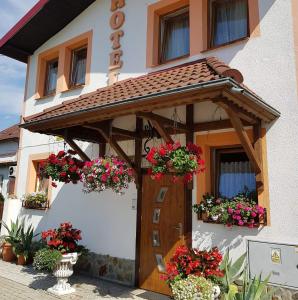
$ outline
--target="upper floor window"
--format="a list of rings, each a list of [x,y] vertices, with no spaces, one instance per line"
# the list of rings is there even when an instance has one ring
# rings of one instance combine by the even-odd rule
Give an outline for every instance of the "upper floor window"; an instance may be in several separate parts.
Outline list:
[[[85,46],[80,48],[72,51],[72,59],[71,72],[70,85],[71,87],[85,84],[86,69],[87,51],[87,47]]]
[[[249,35],[248,7],[248,0],[210,0],[210,10],[209,19],[211,30],[210,43],[210,47],[215,47],[221,45],[227,44],[246,37]]]
[[[58,59],[53,59],[55,60],[48,61],[46,67],[46,72],[45,89],[44,94],[45,96],[48,95],[55,93],[57,84],[58,65]]]
[[[189,20],[189,8],[185,8],[170,14],[163,16],[160,21],[160,61],[161,63],[169,61],[178,58],[189,55],[190,49],[190,43]]]

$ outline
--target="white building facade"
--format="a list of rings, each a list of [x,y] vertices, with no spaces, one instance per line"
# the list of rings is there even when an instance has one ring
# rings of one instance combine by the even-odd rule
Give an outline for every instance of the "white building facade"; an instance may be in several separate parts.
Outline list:
[[[214,40],[209,44],[207,27],[214,28],[208,23],[207,6],[213,4],[208,1],[148,0],[128,0],[124,1],[96,0],[65,25],[28,55],[26,88],[23,109],[24,124],[30,122],[29,117],[50,109],[68,100],[84,98],[84,95],[128,79],[182,65],[210,57],[216,57],[232,69],[239,70],[244,78],[244,84],[281,115],[268,123],[262,120],[262,129],[265,133],[262,139],[262,150],[264,187],[259,196],[268,213],[268,225],[253,229],[235,226],[231,228],[218,224],[205,223],[193,212],[191,217],[192,237],[191,246],[201,248],[217,246],[223,251],[230,249],[235,257],[247,250],[247,241],[251,239],[270,242],[298,245],[298,211],[296,198],[298,177],[298,141],[297,137],[298,127],[298,16],[296,0],[248,1],[249,19],[247,37],[218,46]],[[16,191],[17,199],[11,199],[6,203],[5,212],[6,221],[22,216],[32,223],[37,232],[55,227],[66,220],[83,231],[83,243],[91,252],[89,261],[82,262],[82,268],[95,276],[101,276],[130,285],[138,284],[150,290],[150,283],[141,284],[139,280],[142,264],[142,259],[138,216],[139,194],[135,184],[131,184],[125,194],[120,196],[110,191],[99,193],[83,194],[81,184],[58,184],[58,188],[50,188],[50,208],[42,211],[23,209],[21,199],[24,194],[32,192],[36,175],[35,163],[64,148],[64,143],[58,137],[29,131],[25,125],[21,130]],[[159,17],[176,13],[181,9],[189,15],[190,37],[189,53],[178,59],[161,62],[158,58],[154,23]],[[59,72],[63,69],[61,58],[67,60],[67,50],[87,44],[86,83],[75,88],[68,88]],[[204,128],[194,133],[194,141],[209,153],[211,147],[228,146],[222,140],[235,146],[241,144],[232,126],[225,126],[231,128]],[[194,124],[219,122],[229,119],[226,111],[214,101],[194,103]],[[59,59],[56,91],[46,96],[42,80],[43,62],[54,53]],[[192,204],[200,202],[203,194],[211,191],[210,171],[195,177],[192,193]],[[186,113],[182,103],[168,107],[156,107],[150,111],[172,120],[175,106],[181,123],[186,123]],[[113,120],[113,127],[136,131],[135,114],[118,115]],[[99,146],[94,143],[83,142],[76,139],[77,143],[92,160],[99,156]],[[125,140],[119,143],[128,156],[134,156],[135,141]],[[185,144],[185,136],[181,134],[171,136]],[[38,18],[38,13],[52,1],[45,1],[33,18]],[[106,154],[114,153],[113,147],[107,143]],[[148,145],[159,145],[160,139],[156,138]],[[204,158],[210,168],[209,158]],[[147,190],[146,198],[151,193]]]

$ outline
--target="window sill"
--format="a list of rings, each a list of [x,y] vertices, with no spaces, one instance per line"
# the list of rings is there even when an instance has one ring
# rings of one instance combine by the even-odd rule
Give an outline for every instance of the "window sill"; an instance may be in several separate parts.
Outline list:
[[[155,68],[169,65],[175,62],[177,62],[190,57],[190,54],[189,54],[175,58],[162,62],[160,62],[156,64],[152,64],[147,67],[151,68]]]
[[[38,101],[39,100],[43,100],[47,98],[53,97],[57,94],[55,93],[57,92],[49,94],[39,97],[37,97],[34,99]]]
[[[76,90],[84,88],[86,85],[87,84],[81,84],[83,85],[78,85],[70,87],[68,89],[61,91],[62,94],[65,93],[69,92],[73,90]]]
[[[210,47],[200,52],[203,53],[204,53],[215,50],[222,48],[224,48],[232,45],[241,43],[246,42],[251,38],[249,37],[246,37],[239,39],[231,42],[216,46],[212,47]]]

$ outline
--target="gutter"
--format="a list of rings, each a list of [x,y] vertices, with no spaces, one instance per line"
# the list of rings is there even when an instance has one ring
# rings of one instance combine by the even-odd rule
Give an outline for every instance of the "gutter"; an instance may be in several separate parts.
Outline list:
[[[200,83],[184,87],[176,88],[169,91],[165,91],[147,95],[145,96],[140,96],[124,100],[117,103],[106,104],[99,107],[93,108],[95,107],[88,108],[75,112],[71,112],[61,115],[55,116],[42,120],[25,123],[18,125],[22,128],[25,128],[40,124],[46,123],[50,121],[63,119],[69,116],[76,116],[84,113],[90,111],[96,112],[106,108],[121,106],[128,104],[133,104],[133,103],[147,100],[149,98],[154,99],[175,94],[180,94],[184,92],[189,92],[207,88],[212,87],[217,87],[227,85],[229,85],[233,88],[235,88],[240,91],[241,88],[241,93],[251,99],[252,101],[261,106],[278,118],[280,116],[280,112],[276,110],[272,107],[264,102],[261,98],[257,97],[251,93],[245,88],[241,86],[232,79],[230,78],[220,78],[222,79],[213,80],[208,82]],[[84,99],[83,96],[80,100]],[[232,89],[230,90],[235,93]]]

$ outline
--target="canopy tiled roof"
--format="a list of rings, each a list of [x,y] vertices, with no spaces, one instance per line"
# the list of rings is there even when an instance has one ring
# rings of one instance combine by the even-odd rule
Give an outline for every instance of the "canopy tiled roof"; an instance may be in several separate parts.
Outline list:
[[[14,139],[19,139],[20,129],[18,124],[16,124],[0,132],[0,141],[2,141]]]
[[[230,77],[241,83],[244,79],[239,71],[231,68],[214,57],[210,57],[205,59],[156,72],[151,73],[135,78],[127,79],[116,83],[111,86],[101,88],[91,93],[83,95],[78,98],[65,101],[61,104],[44,110],[45,111],[23,119],[27,122],[33,122],[65,114],[72,113],[105,105],[124,101],[136,97],[146,97],[158,93],[188,86],[199,83],[214,81],[223,77]]]

